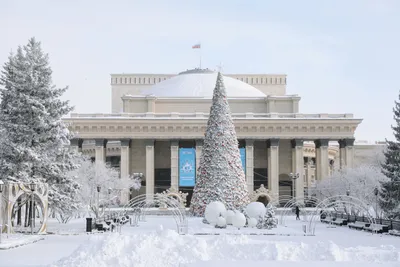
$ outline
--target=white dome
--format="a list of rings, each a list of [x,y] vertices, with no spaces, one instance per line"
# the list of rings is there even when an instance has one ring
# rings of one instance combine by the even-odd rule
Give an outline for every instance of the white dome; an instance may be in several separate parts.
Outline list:
[[[157,97],[197,97],[212,98],[217,78],[217,73],[209,70],[196,69],[187,71],[159,83],[144,91],[143,93],[147,95],[153,95]],[[266,97],[266,95],[259,90],[252,86],[239,80],[229,77],[223,76],[224,83],[228,97],[232,98],[249,97]]]

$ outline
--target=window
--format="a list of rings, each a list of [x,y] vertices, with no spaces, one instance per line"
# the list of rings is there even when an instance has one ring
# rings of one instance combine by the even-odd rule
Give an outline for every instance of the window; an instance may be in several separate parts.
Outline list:
[[[287,78],[285,78],[285,84],[287,84]]]
[[[127,82],[127,78],[125,78],[125,85]]]
[[[150,78],[148,78],[148,82],[150,85]]]
[[[275,84],[277,84],[277,78],[275,78]]]
[[[281,81],[278,83],[282,84],[282,78],[278,79]]]
[[[246,83],[248,83],[248,78],[246,78]]]
[[[122,78],[120,78],[120,82],[122,85]]]
[[[156,81],[156,78],[153,78],[153,82],[155,85]]]
[[[134,84],[136,84],[136,77],[134,77]]]
[[[272,78],[270,78],[270,84],[272,84]]]
[[[253,78],[251,78],[251,84],[253,84]]]
[[[132,82],[130,77],[129,80],[130,85]]]
[[[256,84],[258,84],[258,78],[256,78]]]
[[[138,78],[138,84],[141,84],[141,78]]]
[[[159,78],[159,82],[161,82],[161,78]]]

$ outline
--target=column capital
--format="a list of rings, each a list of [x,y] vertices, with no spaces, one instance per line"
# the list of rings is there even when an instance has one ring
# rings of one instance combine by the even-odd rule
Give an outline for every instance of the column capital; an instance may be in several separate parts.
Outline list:
[[[256,140],[252,139],[245,139],[245,145],[248,146],[254,146],[254,141]]]
[[[95,146],[97,147],[101,147],[105,148],[108,140],[106,139],[95,139]]]
[[[195,142],[196,142],[196,146],[203,146],[204,142],[204,140],[202,139],[196,139]]]
[[[173,140],[170,140],[170,145],[173,146],[179,146],[179,140],[175,139],[171,139]]]
[[[303,147],[304,140],[302,139],[293,139],[292,138],[291,143],[292,148],[301,147]]]
[[[77,146],[78,148],[82,148],[82,145],[84,140],[82,139],[76,138],[74,138],[70,140],[70,146]]]
[[[315,146],[316,148],[325,147],[329,146],[329,139],[317,139],[319,140],[314,140]]]
[[[154,144],[155,140],[153,139],[145,139],[144,144],[145,142],[145,146],[154,146]]]
[[[271,138],[273,139],[268,139],[267,142],[267,148],[274,147],[280,146],[279,145],[279,139],[275,138]]]
[[[346,139],[342,139],[338,141],[339,143],[340,148],[344,148],[348,146],[354,146],[355,139],[353,138],[350,138]]]
[[[121,146],[122,148],[122,146],[126,147],[130,147],[131,143],[131,139],[122,139],[120,140]]]

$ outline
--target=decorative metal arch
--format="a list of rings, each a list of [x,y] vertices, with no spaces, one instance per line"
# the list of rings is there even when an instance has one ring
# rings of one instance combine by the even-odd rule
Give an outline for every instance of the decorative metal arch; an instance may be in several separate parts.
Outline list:
[[[304,217],[304,221],[308,221],[308,214],[310,213],[305,210],[306,206],[305,201],[310,202],[316,206],[321,202],[320,200],[316,198],[311,196],[312,197],[297,198],[293,198],[286,203],[280,216],[280,218],[279,223],[284,226],[285,226],[285,220],[288,215],[288,214],[294,206],[299,206],[303,208],[304,209],[300,209],[300,214]]]
[[[310,217],[307,227],[307,234],[315,234],[316,223],[319,217],[321,210],[328,209],[337,206],[341,204],[349,205],[353,208],[356,208],[363,212],[368,216],[366,216],[368,220],[371,225],[375,224],[375,220],[371,214],[366,203],[356,197],[344,195],[339,195],[337,196],[329,197],[320,202],[314,210]]]
[[[28,184],[21,183],[7,182],[5,185],[5,189],[3,192],[3,196],[0,195],[0,202],[2,197],[3,199],[4,197],[6,205],[2,205],[2,210],[0,210],[0,218],[7,220],[6,224],[3,224],[4,229],[0,229],[0,231],[5,231],[9,234],[13,232],[13,226],[12,222],[13,214],[16,208],[17,202],[20,197],[24,195],[31,197],[33,193],[36,204],[41,208],[41,214],[42,218],[40,226],[37,233],[41,234],[46,232],[47,227],[48,209],[48,184],[43,183],[39,183],[35,184],[36,188],[34,192],[29,189]]]
[[[171,212],[176,223],[178,234],[186,234],[188,230],[188,222],[186,214],[186,211],[179,201],[172,197],[165,195],[160,194],[156,195],[152,194],[142,194],[133,198],[123,207],[122,211],[119,212],[118,217],[125,215],[133,215],[133,225],[138,227],[138,221],[146,221],[146,216],[150,208],[158,205],[162,205],[168,207]]]

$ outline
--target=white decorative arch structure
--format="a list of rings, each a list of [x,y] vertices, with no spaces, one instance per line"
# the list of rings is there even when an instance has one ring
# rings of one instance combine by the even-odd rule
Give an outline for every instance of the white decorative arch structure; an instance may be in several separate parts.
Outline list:
[[[370,213],[369,209],[368,204],[357,198],[352,196],[341,195],[330,197],[325,199],[318,204],[314,210],[314,212],[310,215],[310,219],[307,226],[307,233],[314,235],[315,233],[316,223],[319,218],[321,211],[326,210],[342,205],[348,205],[352,208],[355,208],[362,212],[368,220],[371,225],[375,224],[375,219]]]
[[[164,196],[176,198],[182,206],[183,208],[186,207],[188,193],[184,193],[180,191],[179,191],[174,187],[170,187],[172,188],[167,189],[161,193],[157,193],[154,195],[159,195]]]
[[[161,205],[168,207],[171,212],[176,223],[178,234],[187,234],[188,230],[188,221],[186,215],[186,210],[179,201],[172,197],[160,194],[156,195],[150,194],[142,194],[132,199],[124,206],[122,210],[118,215],[118,217],[125,215],[129,215],[133,216],[133,222],[134,226],[138,226],[138,221],[145,221],[149,209],[156,206]]]
[[[302,215],[304,221],[308,221],[308,215],[312,213],[312,210],[311,212],[307,212],[305,203],[310,203],[310,202],[316,206],[321,202],[320,200],[316,198],[311,196],[312,197],[298,198],[293,198],[291,199],[284,205],[282,213],[281,212],[279,223],[284,226],[285,226],[286,219],[288,215],[292,210],[293,207],[298,206],[300,207],[300,215]]]
[[[256,202],[261,197],[265,197],[268,201],[268,203],[271,203],[275,198],[276,200],[276,196],[271,193],[262,183],[259,188],[252,192],[250,196],[250,201],[252,202]]]
[[[1,219],[6,222],[2,224],[4,229],[0,229],[1,231],[9,233],[9,234],[13,232],[13,223],[12,221],[14,213],[17,209],[18,199],[25,195],[30,198],[33,196],[35,201],[40,208],[41,212],[41,224],[37,233],[40,234],[45,233],[47,228],[48,210],[48,184],[43,183],[39,183],[35,184],[35,190],[31,191],[28,184],[22,183],[7,182],[5,185],[5,189],[2,196],[0,196],[0,201],[4,199],[2,207],[0,211]]]

